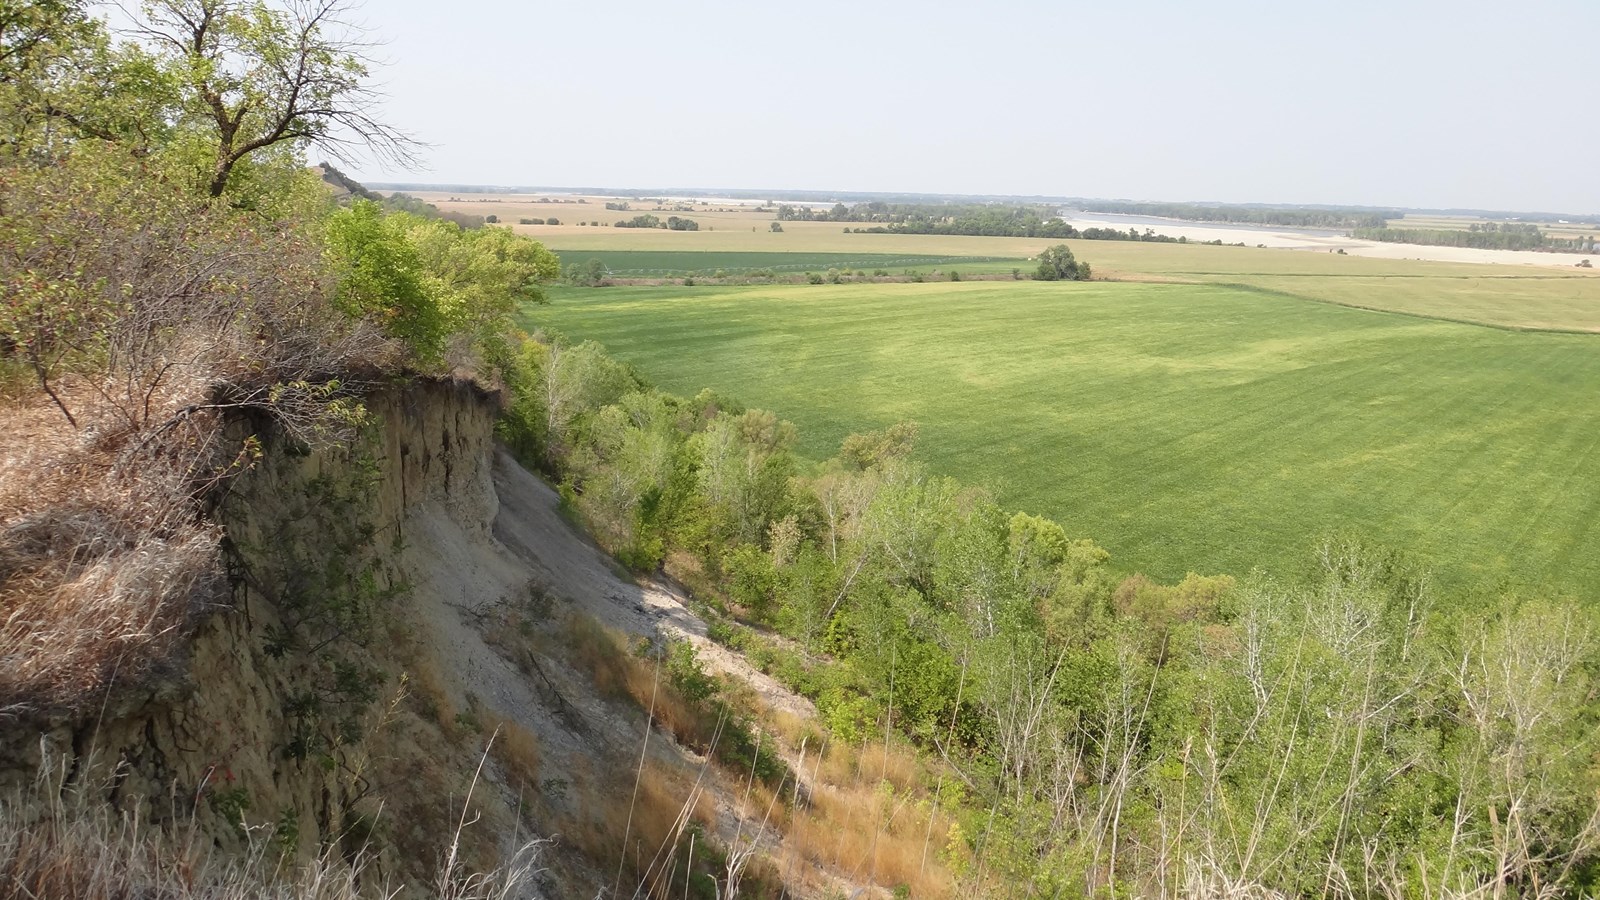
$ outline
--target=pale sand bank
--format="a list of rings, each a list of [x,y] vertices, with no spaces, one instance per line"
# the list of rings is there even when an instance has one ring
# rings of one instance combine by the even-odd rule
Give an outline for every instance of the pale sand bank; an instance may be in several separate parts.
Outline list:
[[[1230,227],[1166,220],[1160,224],[1131,226],[1143,231],[1146,226],[1160,234],[1202,242],[1214,241],[1316,252],[1334,252],[1342,248],[1349,255],[1388,259],[1408,259],[1448,262],[1571,268],[1585,258],[1600,266],[1600,255],[1570,253],[1481,249],[1378,242],[1355,239],[1336,232],[1234,226]],[[1076,227],[1107,227],[1125,230],[1130,226],[1125,222],[1079,214],[1068,217],[1068,221]]]

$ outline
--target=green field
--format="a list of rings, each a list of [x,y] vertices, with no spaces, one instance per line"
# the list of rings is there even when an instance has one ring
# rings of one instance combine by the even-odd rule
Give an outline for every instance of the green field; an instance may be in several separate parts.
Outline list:
[[[1600,272],[1511,266],[1363,258],[1333,254],[1239,247],[1075,240],[1067,242],[1079,259],[1090,262],[1099,278],[1238,285],[1301,299],[1516,329],[1600,332]],[[900,272],[954,269],[964,274],[1006,274],[1017,268],[1028,274],[1035,266],[1025,258],[1037,250],[995,242],[1013,241],[1046,244],[1035,239],[981,238],[889,235],[842,235],[873,247],[879,238],[893,238],[903,247],[926,246],[930,252],[870,253],[796,251],[557,249],[565,264],[598,257],[619,279],[713,274],[718,268],[733,276],[763,269],[781,275],[829,269]],[[969,241],[967,255],[942,253]],[[1002,255],[978,256],[985,249]]]
[[[611,274],[622,278],[710,275],[719,271],[734,275],[763,271],[779,274],[796,274],[809,271],[824,272],[829,269],[874,271],[880,269],[896,275],[906,270],[925,271],[936,268],[963,271],[1010,271],[1013,267],[1031,268],[1024,259],[1005,257],[948,256],[922,254],[822,253],[614,250],[557,250],[564,264],[581,263],[591,258],[600,260]]]
[[[922,425],[919,455],[942,472],[992,487],[1008,506],[1050,515],[1108,547],[1121,567],[1172,580],[1190,571],[1232,572],[1302,566],[1317,537],[1346,528],[1418,554],[1451,589],[1498,589],[1509,583],[1588,595],[1600,584],[1600,431],[1593,427],[1593,399],[1600,396],[1600,337],[1525,333],[1361,310],[1224,285],[974,282],[767,287],[560,289],[549,307],[529,309],[525,322],[600,341],[665,389],[686,394],[712,386],[798,423],[806,456],[825,459],[847,433],[912,418]]]
[[[1219,274],[1197,275],[1195,280],[1236,285],[1296,298],[1520,330],[1600,332],[1600,278],[1578,275],[1502,274],[1505,267],[1479,267],[1483,272],[1459,275],[1432,274],[1359,276],[1312,274]]]

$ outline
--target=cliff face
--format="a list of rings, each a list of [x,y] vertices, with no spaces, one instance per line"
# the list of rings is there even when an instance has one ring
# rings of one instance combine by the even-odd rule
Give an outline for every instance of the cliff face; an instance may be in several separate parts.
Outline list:
[[[419,383],[368,397],[373,423],[358,446],[308,452],[263,434],[253,466],[226,482],[211,515],[226,532],[207,604],[179,654],[136,682],[125,679],[76,713],[4,722],[0,729],[0,814],[31,820],[63,814],[60,796],[113,807],[147,830],[177,834],[218,861],[364,854],[365,876],[409,896],[438,896],[433,877],[447,854],[465,871],[491,871],[528,858],[531,837],[560,835],[554,844],[538,844],[540,875],[506,896],[595,896],[619,884],[618,858],[630,865],[623,886],[659,878],[692,824],[703,867],[711,843],[746,851],[775,844],[744,770],[719,771],[705,746],[678,742],[700,715],[685,707],[656,708],[662,672],[629,651],[662,637],[691,642],[710,671],[731,675],[749,702],[803,722],[813,715],[810,705],[708,638],[706,626],[668,586],[635,582],[561,515],[558,495],[494,445],[495,399],[463,384]],[[230,436],[249,447],[253,431],[240,421]]]
[[[430,768],[429,733],[443,727],[402,709],[402,674],[415,667],[440,668],[419,636],[415,575],[406,562],[408,534],[421,509],[463,534],[489,542],[497,504],[492,480],[494,399],[469,385],[419,383],[370,396],[365,403],[375,422],[364,445],[306,453],[265,436],[255,465],[230,481],[213,514],[228,534],[222,561],[231,589],[212,599],[181,657],[141,685],[114,685],[93,709],[4,725],[0,732],[0,791],[17,792],[45,771],[65,789],[140,813],[149,823],[192,826],[222,852],[243,850],[249,830],[269,831],[284,849],[307,855],[337,839],[352,848],[366,844],[386,793],[410,769]],[[403,877],[411,867],[404,851],[417,849],[431,866],[435,855],[398,841],[381,854],[379,868]],[[422,802],[444,804],[459,778],[415,785]],[[243,422],[233,424],[239,439],[250,434]],[[438,823],[446,820],[436,809],[424,818]]]

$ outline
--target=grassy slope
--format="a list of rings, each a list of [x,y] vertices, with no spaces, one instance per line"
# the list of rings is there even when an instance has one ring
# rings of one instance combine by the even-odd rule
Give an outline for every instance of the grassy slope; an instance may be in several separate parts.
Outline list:
[[[600,341],[668,389],[686,393],[712,385],[799,423],[807,456],[825,458],[845,434],[907,418],[923,423],[922,456],[943,472],[990,485],[1012,506],[1048,514],[1109,547],[1123,567],[1173,579],[1190,570],[1235,572],[1300,564],[1316,536],[1345,526],[1425,556],[1452,587],[1493,587],[1505,579],[1584,592],[1600,586],[1600,435],[1589,426],[1588,403],[1600,393],[1600,346],[1589,336],[1517,333],[1311,303],[1231,287],[1096,282],[1088,284],[993,283],[565,290],[527,320]]]
[[[1514,275],[1477,273],[1462,275],[1435,275],[1349,276],[1261,274],[1204,276],[1198,280],[1239,284],[1310,300],[1516,329],[1600,332],[1600,280],[1590,276],[1573,276],[1522,274]]]

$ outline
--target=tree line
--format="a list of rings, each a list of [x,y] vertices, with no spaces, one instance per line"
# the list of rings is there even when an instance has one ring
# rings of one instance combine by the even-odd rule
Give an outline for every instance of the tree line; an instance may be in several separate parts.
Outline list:
[[[871,201],[847,207],[842,202],[825,211],[806,206],[779,205],[777,213],[778,221],[816,221],[877,223],[877,227],[862,230],[869,232],[1049,237],[1063,238],[1077,236],[1066,232],[1072,229],[1046,206],[1020,206],[1010,207],[987,204],[906,204]]]
[[[1403,211],[1393,209],[1353,208],[1292,208],[1161,202],[1097,201],[1075,201],[1076,206],[1086,211],[1118,214],[1139,215],[1195,221],[1330,229],[1384,227],[1389,219],[1398,219],[1404,215]]]
[[[1532,223],[1492,223],[1475,223],[1466,229],[1392,228],[1358,228],[1352,231],[1352,237],[1383,242],[1486,249],[1596,252],[1596,240],[1592,235],[1573,238],[1554,238]]]
[[[804,206],[779,205],[774,230],[782,230],[781,221],[819,221],[881,223],[846,229],[848,233],[871,234],[924,234],[970,236],[997,236],[1169,243],[1189,243],[1187,238],[1158,234],[1152,229],[1120,229],[1098,226],[1080,229],[1065,221],[1050,208],[1042,206],[1001,206],[989,204],[897,204],[874,201],[847,207],[841,203],[826,212]],[[1203,243],[1221,245],[1223,241],[1215,240]]]
[[[682,231],[699,231],[699,223],[695,220],[684,217],[670,216],[664,220],[653,214],[645,213],[626,220],[619,220],[613,223],[616,228],[657,228]]]

